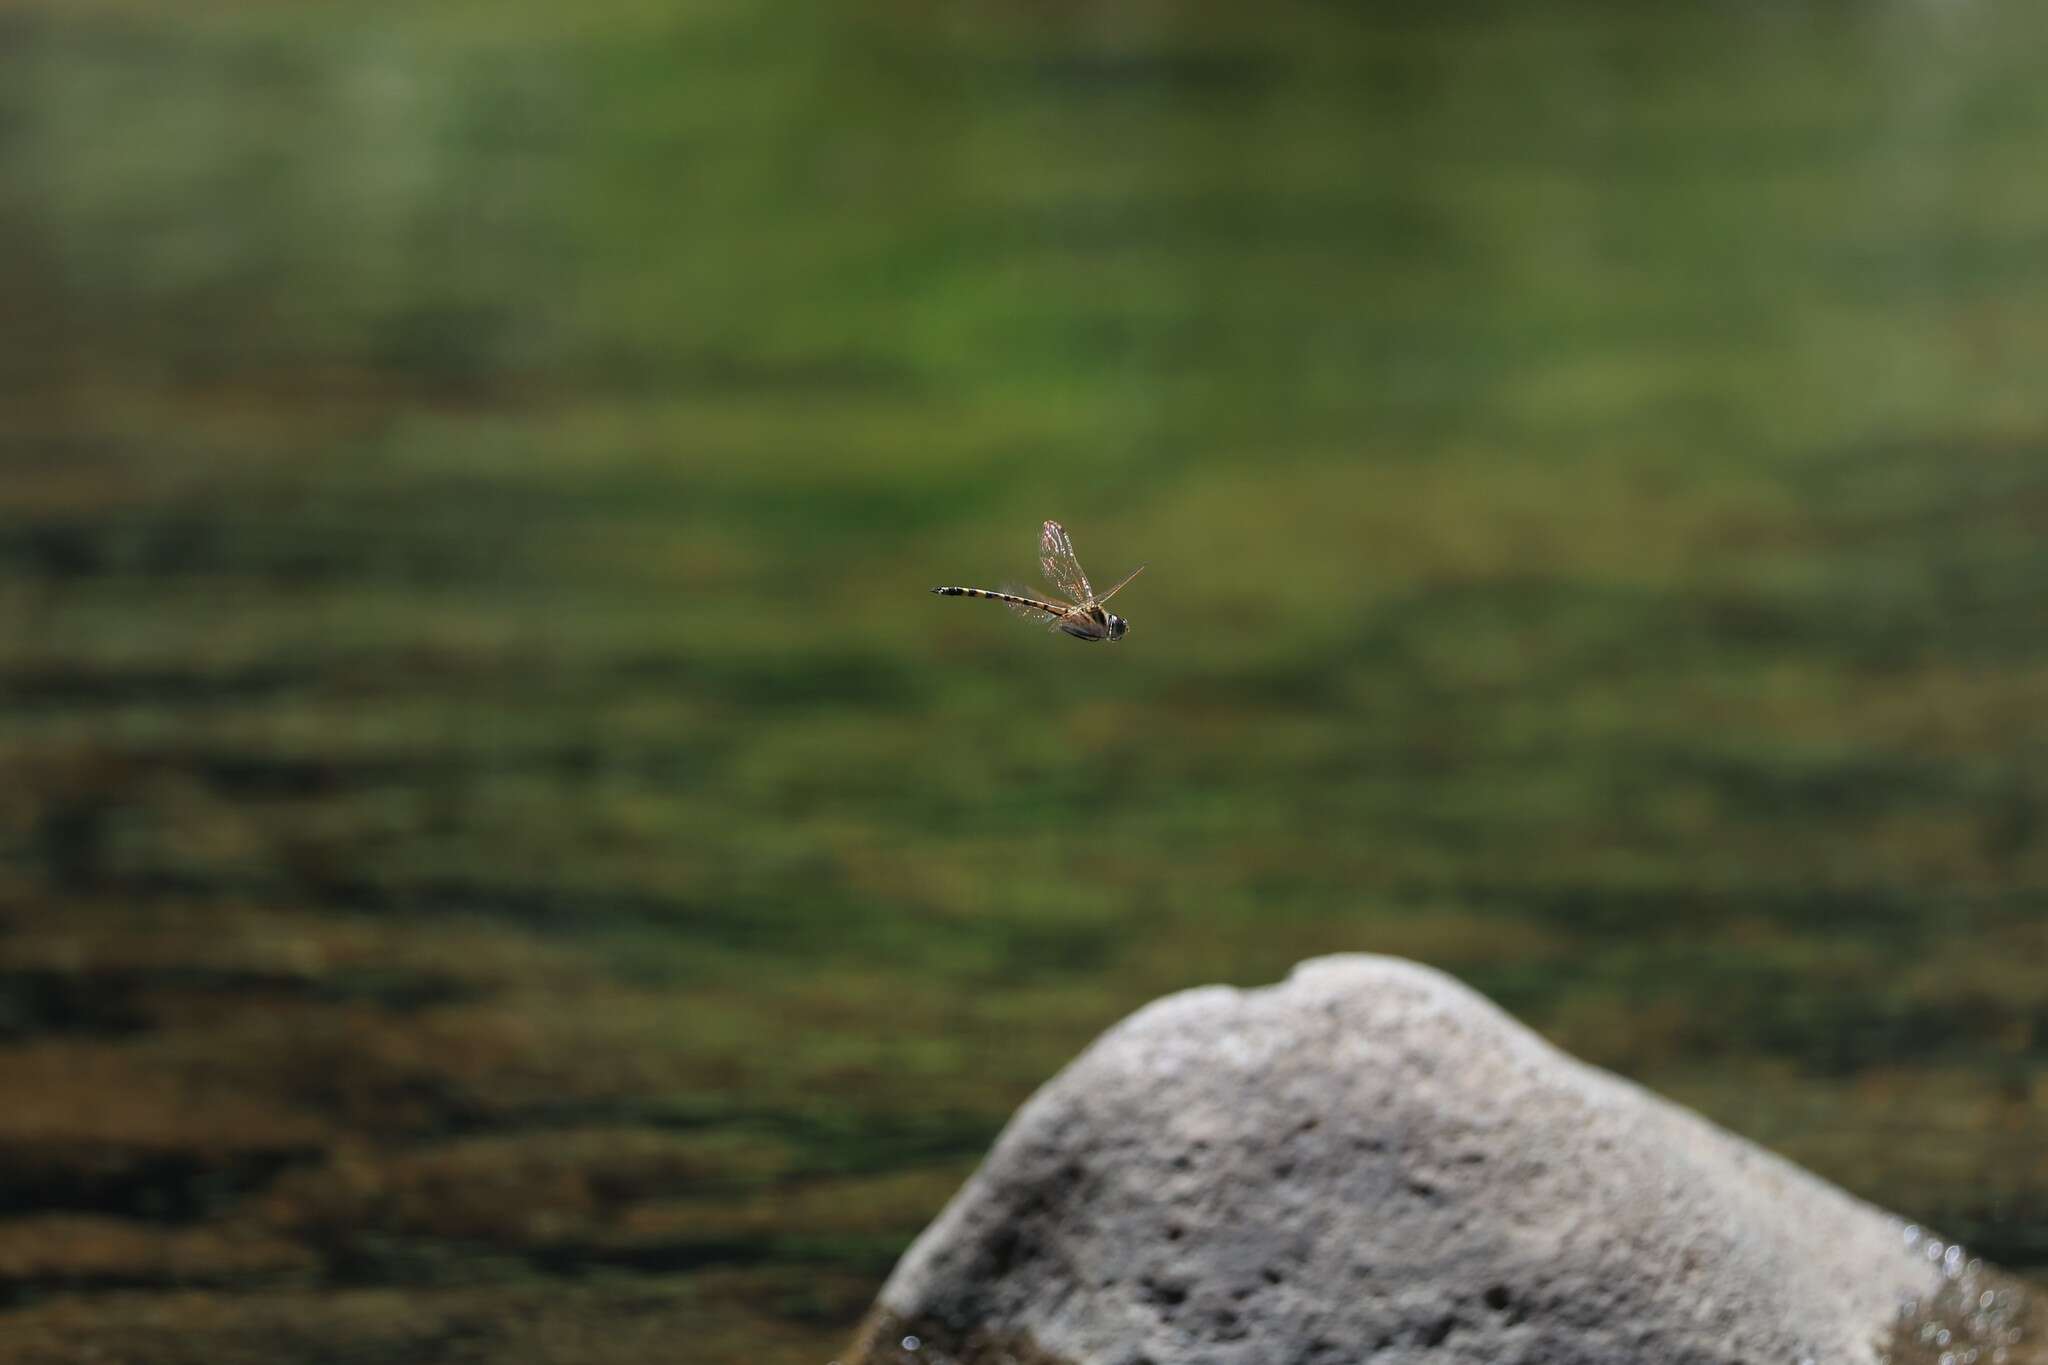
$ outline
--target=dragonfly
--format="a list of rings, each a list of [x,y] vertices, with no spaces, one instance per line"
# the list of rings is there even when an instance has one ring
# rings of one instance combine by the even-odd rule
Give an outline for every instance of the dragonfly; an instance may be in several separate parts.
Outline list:
[[[1127,620],[1106,610],[1105,603],[1147,567],[1143,563],[1098,597],[1076,557],[1070,536],[1058,521],[1044,521],[1040,539],[1040,565],[1051,592],[1043,598],[1015,592],[956,586],[934,587],[932,593],[944,596],[979,598],[1006,603],[1017,613],[1084,641],[1120,641],[1129,629]]]

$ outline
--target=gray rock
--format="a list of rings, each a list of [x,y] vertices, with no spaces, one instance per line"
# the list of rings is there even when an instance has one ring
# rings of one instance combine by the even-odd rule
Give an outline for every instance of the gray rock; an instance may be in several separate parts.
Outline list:
[[[1343,1365],[1361,1361],[1549,1365],[1869,1365],[1895,1331],[1903,1303],[1956,1288],[1903,1224],[1779,1158],[1623,1080],[1572,1060],[1450,977],[1401,960],[1347,955],[1310,961],[1271,989],[1196,989],[1155,1002],[1113,1028],[1023,1106],[977,1173],[897,1265],[852,1356],[861,1362],[1036,1361],[1120,1365]]]

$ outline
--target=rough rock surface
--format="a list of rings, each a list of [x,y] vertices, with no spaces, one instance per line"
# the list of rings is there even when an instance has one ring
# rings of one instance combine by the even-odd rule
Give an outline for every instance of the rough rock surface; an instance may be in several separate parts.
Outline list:
[[[1154,1003],[1112,1029],[1023,1106],[982,1167],[898,1264],[852,1357],[858,1360],[1085,1362],[1091,1365],[1343,1365],[1361,1361],[1488,1365],[1865,1365],[1878,1359],[1907,1299],[1932,1299],[1944,1272],[1896,1219],[1634,1085],[1570,1059],[1450,977],[1400,960],[1348,955],[1310,961],[1271,989],[1198,988]]]

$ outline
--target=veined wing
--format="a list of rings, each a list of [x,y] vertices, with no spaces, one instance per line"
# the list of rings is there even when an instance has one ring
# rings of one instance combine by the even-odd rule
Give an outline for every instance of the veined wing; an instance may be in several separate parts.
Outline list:
[[[1055,597],[1032,592],[1019,584],[1005,583],[1002,588],[1005,596],[1001,598],[1012,612],[1023,618],[1052,626],[1063,619],[1071,605]]]
[[[1043,523],[1041,538],[1041,566],[1047,582],[1079,606],[1089,606],[1095,601],[1089,581],[1078,560],[1067,532],[1057,521],[1048,520]]]
[[[1097,605],[1104,604],[1148,566],[1141,564],[1122,579],[1095,601]]]

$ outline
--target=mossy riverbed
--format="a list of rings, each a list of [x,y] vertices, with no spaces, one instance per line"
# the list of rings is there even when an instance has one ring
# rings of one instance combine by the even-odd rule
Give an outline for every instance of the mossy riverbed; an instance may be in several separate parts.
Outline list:
[[[2048,432],[2046,11],[2015,4],[1623,12],[1609,5],[1190,8],[1169,14],[1019,6],[270,6],[17,3],[0,23],[0,1359],[821,1362],[845,1344],[888,1268],[1031,1088],[1138,1003],[1199,981],[1263,982],[1330,950],[1395,952],[1453,971],[1549,1036],[2026,1275],[2048,1264]],[[1152,565],[1120,598],[1129,640],[1085,647],[924,590],[1027,574],[1041,518],[1062,517],[1097,574]]]

